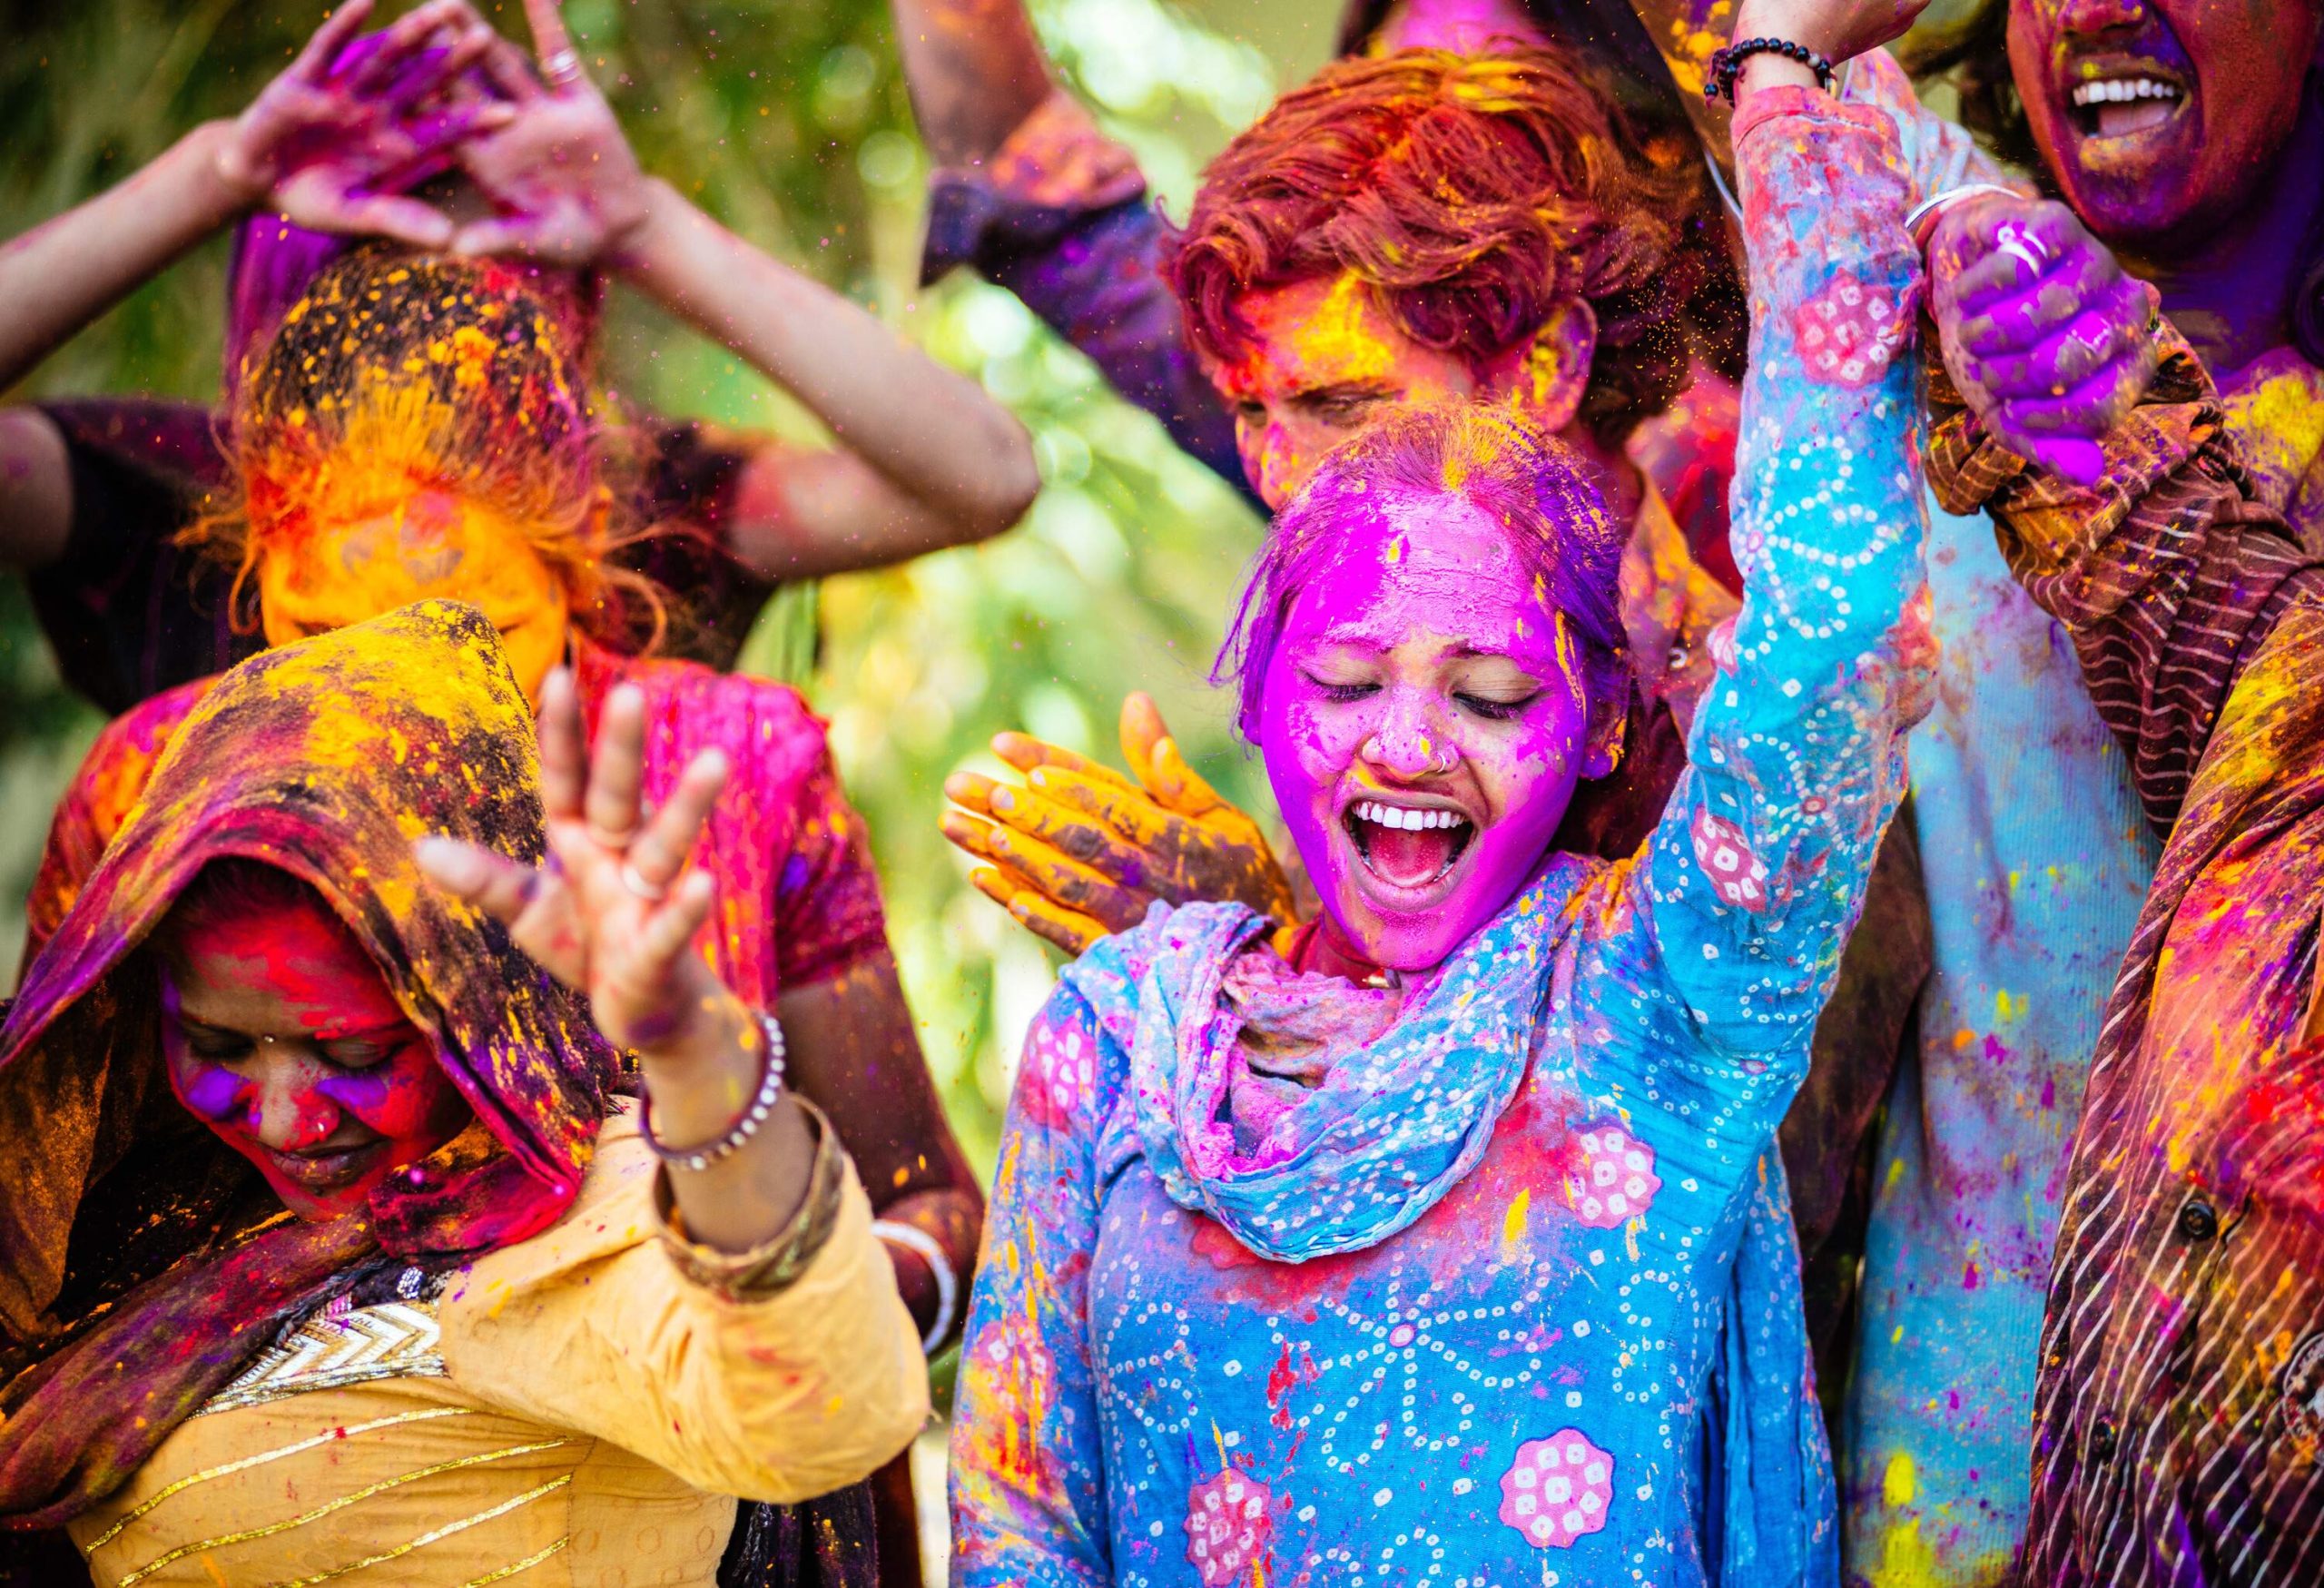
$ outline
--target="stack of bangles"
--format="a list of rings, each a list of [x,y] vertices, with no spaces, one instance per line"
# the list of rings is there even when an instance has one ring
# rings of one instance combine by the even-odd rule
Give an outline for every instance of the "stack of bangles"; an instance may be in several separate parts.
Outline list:
[[[1773,54],[1787,57],[1812,69],[1825,92],[1833,91],[1837,79],[1837,67],[1831,60],[1798,44],[1774,38],[1762,37],[1738,41],[1713,53],[1705,73],[1704,94],[1707,104],[1724,98],[1733,105],[1735,80],[1744,62],[1754,54]]]
[[[697,1173],[733,1153],[755,1134],[780,1097],[785,1076],[786,1045],[780,1025],[771,1013],[754,1011],[764,1036],[766,1055],[760,1089],[731,1129],[718,1139],[700,1149],[682,1151],[665,1147],[653,1132],[650,1094],[646,1099],[640,1129],[649,1148],[665,1163]],[[917,1255],[928,1264],[937,1292],[937,1312],[922,1340],[924,1351],[932,1354],[948,1336],[958,1312],[959,1278],[940,1244],[925,1231],[898,1221],[880,1219],[873,1221],[873,1233],[886,1242]]]

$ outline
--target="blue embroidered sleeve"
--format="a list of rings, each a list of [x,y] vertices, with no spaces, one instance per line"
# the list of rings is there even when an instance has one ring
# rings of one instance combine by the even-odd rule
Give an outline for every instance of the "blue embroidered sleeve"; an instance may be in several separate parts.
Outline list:
[[[1750,262],[1753,339],[1732,499],[1733,545],[1746,580],[1745,607],[1711,646],[1718,668],[1691,729],[1689,766],[1659,824],[1601,905],[1598,953],[1612,981],[1601,1008],[1652,1073],[1640,1078],[1647,1096],[1679,1070],[1718,1103],[1697,1123],[1754,1139],[1772,1124],[1807,1066],[1811,1031],[1862,902],[1875,852],[1903,789],[1903,734],[1925,708],[1928,650],[1908,603],[1922,583],[1923,511],[1912,349],[1921,264],[1904,226],[1910,182],[1888,118],[1800,89],[1756,96],[1738,121],[1738,158]]]
[[[1029,1030],[1005,1125],[971,1307],[963,1338],[950,1448],[953,1581],[964,1588],[1106,1588],[1113,1580],[1087,1294],[1098,1210],[1093,1154],[1104,1037],[1096,1009],[1069,972]],[[1106,958],[1109,945],[1101,943],[1088,959]]]

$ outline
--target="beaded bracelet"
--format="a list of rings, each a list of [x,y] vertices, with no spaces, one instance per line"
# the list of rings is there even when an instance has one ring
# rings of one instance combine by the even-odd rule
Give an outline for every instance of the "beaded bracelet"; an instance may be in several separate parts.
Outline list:
[[[649,1090],[640,1118],[640,1133],[651,1150],[665,1163],[697,1172],[732,1154],[757,1133],[782,1094],[785,1073],[786,1047],[781,1027],[771,1013],[754,1011],[767,1045],[759,1090],[729,1131],[718,1139],[700,1149],[678,1152],[665,1146],[655,1134],[652,1123],[652,1100]]]
[[[1711,104],[1723,97],[1733,105],[1735,80],[1744,62],[1756,54],[1777,54],[1811,68],[1825,92],[1831,92],[1837,78],[1835,63],[1803,45],[1785,40],[1763,37],[1739,41],[1715,51],[1707,68],[1704,87],[1705,101]]]

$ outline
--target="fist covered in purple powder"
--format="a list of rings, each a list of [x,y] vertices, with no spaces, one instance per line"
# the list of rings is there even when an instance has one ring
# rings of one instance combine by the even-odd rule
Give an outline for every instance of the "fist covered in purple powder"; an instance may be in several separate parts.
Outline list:
[[[2157,369],[2158,297],[2151,285],[2124,274],[2113,255],[2064,204],[1994,191],[1968,197],[1944,210],[1927,245],[1930,295],[1945,368],[1974,413],[1999,440],[2039,466],[2082,485],[2095,483],[2102,469],[2102,442],[2144,393]]]

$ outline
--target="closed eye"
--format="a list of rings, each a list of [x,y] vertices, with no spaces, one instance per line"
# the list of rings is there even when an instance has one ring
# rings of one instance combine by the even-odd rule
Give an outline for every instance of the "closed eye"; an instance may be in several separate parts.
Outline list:
[[[1376,682],[1335,683],[1309,675],[1303,675],[1308,683],[1327,699],[1335,703],[1349,703],[1373,695],[1379,691],[1380,686]]]
[[[1511,701],[1503,701],[1472,695],[1455,693],[1453,699],[1465,710],[1484,719],[1498,721],[1512,719],[1520,715],[1540,697],[1540,691],[1535,691],[1521,699]]]
[[[248,1056],[253,1047],[248,1036],[231,1031],[184,1022],[182,1027],[188,1052],[197,1058],[214,1063],[230,1063]]]
[[[322,1057],[329,1062],[340,1069],[359,1071],[374,1068],[393,1055],[394,1048],[374,1041],[350,1040],[325,1043],[321,1049]]]

